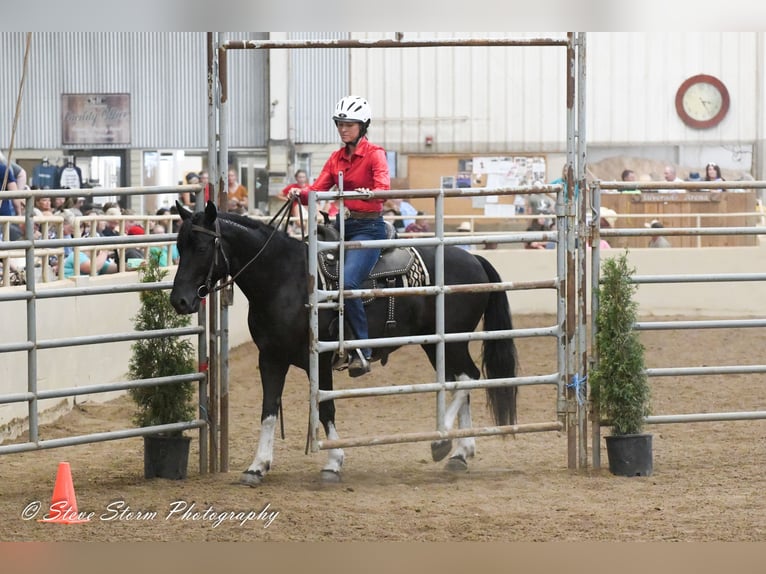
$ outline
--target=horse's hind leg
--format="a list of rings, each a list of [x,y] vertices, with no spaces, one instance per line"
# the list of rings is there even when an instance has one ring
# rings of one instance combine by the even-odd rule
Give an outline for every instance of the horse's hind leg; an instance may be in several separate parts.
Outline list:
[[[448,430],[452,428],[455,424],[455,420],[457,417],[459,428],[470,428],[471,424],[471,406],[468,391],[464,390],[454,391],[452,396],[452,400],[444,414],[444,428]],[[443,439],[431,442],[431,456],[436,463],[441,460],[452,451],[452,439]],[[452,456],[462,456],[463,460],[469,457],[472,457],[474,453],[473,438],[462,438],[457,440],[457,446]],[[468,378],[461,375],[460,379],[464,380]]]
[[[464,471],[468,469],[467,460],[474,457],[475,453],[475,441],[474,437],[466,437],[457,439],[457,445],[446,465],[446,469],[452,471]],[[458,411],[458,429],[471,428],[472,424],[470,408],[470,396],[466,390],[466,396]],[[466,380],[470,378],[466,376],[460,376],[460,380]]]
[[[467,343],[447,344],[446,354],[447,360],[446,370],[448,380],[471,380],[479,378],[480,374],[470,355]],[[471,424],[470,415],[469,395],[467,390],[455,391],[451,402],[445,413],[445,428],[449,431],[453,426],[457,416],[461,416],[458,420],[460,428],[470,428]],[[432,459],[437,462],[445,458],[452,450],[452,439],[442,439],[431,442]],[[459,439],[455,455],[462,456],[464,461],[474,453],[474,438]],[[423,347],[431,362],[435,367],[435,351],[433,346],[424,345]]]

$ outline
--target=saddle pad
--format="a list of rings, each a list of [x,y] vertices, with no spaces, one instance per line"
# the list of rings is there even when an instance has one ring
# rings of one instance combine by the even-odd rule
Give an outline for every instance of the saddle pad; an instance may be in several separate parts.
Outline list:
[[[373,289],[392,286],[401,287],[426,286],[430,284],[430,277],[423,261],[418,251],[411,247],[404,247],[385,251],[381,256],[369,276],[362,286],[363,289]],[[318,264],[320,285],[324,290],[338,290],[338,254],[334,251],[320,253]],[[363,299],[367,302],[375,298]]]

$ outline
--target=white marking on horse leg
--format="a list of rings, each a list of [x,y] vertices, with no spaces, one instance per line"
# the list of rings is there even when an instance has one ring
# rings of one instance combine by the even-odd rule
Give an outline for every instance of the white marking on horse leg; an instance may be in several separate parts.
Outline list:
[[[259,443],[255,458],[249,467],[246,472],[253,473],[257,476],[262,477],[269,471],[272,461],[277,418],[272,415],[262,421]]]
[[[458,390],[453,393],[451,402],[445,411],[444,421],[445,429],[450,430],[454,426],[455,420],[468,397],[468,391],[464,390]],[[441,439],[431,443],[432,458],[435,462],[441,460],[449,454],[452,449],[452,439]],[[459,380],[464,380],[468,377],[463,374],[458,377]]]
[[[453,456],[458,456],[462,455],[464,459],[472,458],[475,454],[475,437],[465,437],[457,440],[457,445],[453,454]],[[458,414],[458,428],[462,429],[472,427],[470,404],[470,398],[467,393],[466,399]]]
[[[344,454],[343,450],[339,448],[329,449],[328,454],[328,459],[326,464],[322,470],[325,471],[329,471],[335,473],[340,473],[344,459]],[[331,421],[328,425],[327,439],[331,440],[335,440],[339,438],[339,436],[333,423]]]
[[[454,426],[455,420],[467,397],[468,393],[466,390],[459,390],[454,392],[452,400],[445,412],[445,428],[448,430]]]

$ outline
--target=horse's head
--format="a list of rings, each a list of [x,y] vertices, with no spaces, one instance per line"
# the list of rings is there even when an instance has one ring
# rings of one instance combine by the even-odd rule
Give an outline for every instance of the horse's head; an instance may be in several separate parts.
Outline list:
[[[183,314],[195,313],[199,308],[200,300],[206,296],[218,280],[228,275],[228,265],[221,247],[221,240],[217,209],[214,203],[209,201],[203,213],[193,213],[176,201],[176,205],[182,221],[178,232],[177,245],[179,256],[179,263],[170,297],[170,301],[177,312]]]

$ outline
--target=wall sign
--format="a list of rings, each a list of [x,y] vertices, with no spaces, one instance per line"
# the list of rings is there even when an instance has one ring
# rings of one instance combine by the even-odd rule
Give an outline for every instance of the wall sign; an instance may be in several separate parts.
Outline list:
[[[62,94],[62,145],[78,145],[89,144],[93,145],[114,144],[129,145],[131,141],[130,120],[130,94]]]

